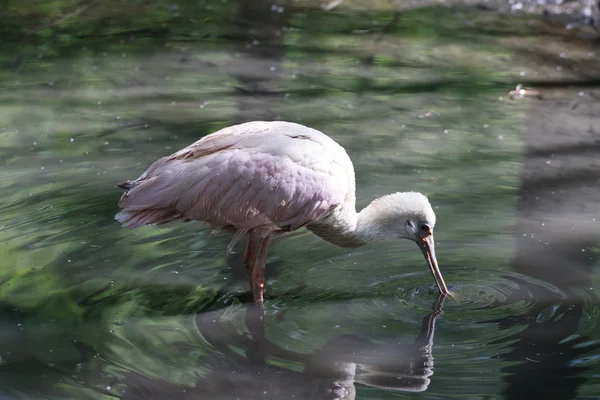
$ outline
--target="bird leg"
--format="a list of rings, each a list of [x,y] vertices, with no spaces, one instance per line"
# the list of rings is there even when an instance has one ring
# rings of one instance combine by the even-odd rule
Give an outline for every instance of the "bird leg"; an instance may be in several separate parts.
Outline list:
[[[254,302],[258,304],[263,304],[263,299],[265,280],[265,269],[268,250],[272,238],[272,234],[269,234],[265,237],[260,239],[258,254],[256,258],[256,262],[252,271],[252,286]]]
[[[249,235],[247,244],[245,249],[244,256],[244,264],[248,278],[249,285],[252,290],[253,284],[253,272],[256,261],[257,255],[257,246],[259,245],[253,236],[254,235]]]

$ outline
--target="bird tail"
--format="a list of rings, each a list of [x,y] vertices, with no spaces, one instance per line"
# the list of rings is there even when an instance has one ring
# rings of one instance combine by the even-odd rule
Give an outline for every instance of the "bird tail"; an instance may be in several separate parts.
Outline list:
[[[116,186],[127,191],[130,190],[136,186],[136,181],[126,181],[124,182],[118,183]]]
[[[179,219],[184,219],[183,215],[172,209],[161,208],[163,209],[160,209],[127,210],[126,208],[115,215],[115,220],[119,221],[123,227],[131,229],[150,224],[164,224]]]

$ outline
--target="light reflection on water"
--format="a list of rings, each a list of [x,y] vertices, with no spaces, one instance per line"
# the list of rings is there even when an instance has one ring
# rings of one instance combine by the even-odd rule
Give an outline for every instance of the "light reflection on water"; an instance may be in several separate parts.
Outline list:
[[[593,186],[581,175],[566,178],[567,186],[546,179],[571,171],[561,155],[593,157],[593,128],[586,149],[527,136],[539,131],[550,137],[556,123],[536,129],[535,123],[566,112],[573,131],[589,123],[594,102],[577,91],[561,91],[556,102],[498,101],[525,67],[546,69],[532,62],[488,22],[489,15],[465,14],[482,25],[477,40],[465,40],[464,11],[424,10],[401,19],[397,29],[408,34],[374,39],[360,30],[394,21],[390,12],[361,15],[348,10],[332,12],[286,8],[271,21],[282,33],[273,37],[256,27],[261,45],[246,46],[248,15],[235,23],[216,11],[206,30],[219,31],[214,21],[232,24],[233,36],[223,35],[221,48],[209,41],[190,42],[176,35],[149,45],[128,38],[118,45],[90,43],[69,56],[28,60],[20,71],[4,70],[10,89],[2,94],[0,138],[0,253],[3,259],[0,281],[0,395],[10,398],[265,398],[401,398],[416,390],[444,398],[487,395],[517,398],[536,392],[542,398],[552,391],[594,393],[598,329],[593,267],[597,250],[597,225],[585,205],[593,204]],[[119,194],[114,183],[139,175],[151,162],[235,121],[265,118],[294,120],[322,130],[344,145],[356,165],[359,207],[379,195],[407,189],[427,192],[437,210],[437,252],[445,279],[458,298],[436,303],[435,285],[416,246],[411,243],[380,243],[354,250],[338,249],[303,231],[276,242],[270,255],[264,320],[249,304],[240,248],[225,259],[226,234],[211,238],[195,223],[123,231],[113,219]],[[545,190],[579,187],[581,181],[592,189],[576,194],[587,201],[557,200],[569,205],[565,213],[538,200],[551,198]],[[549,28],[515,21],[514,34],[530,44],[542,39],[532,32]],[[547,166],[563,165],[549,174]]]

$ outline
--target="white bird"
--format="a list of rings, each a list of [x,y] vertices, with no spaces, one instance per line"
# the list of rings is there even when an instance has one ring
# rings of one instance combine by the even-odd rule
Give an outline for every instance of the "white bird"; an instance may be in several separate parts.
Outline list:
[[[235,233],[227,249],[228,253],[242,236],[249,235],[243,258],[255,303],[263,303],[265,266],[269,246],[273,237],[305,227],[325,240],[341,247],[358,247],[374,241],[403,238],[415,241],[422,251],[442,295],[448,292],[435,256],[433,230],[437,218],[427,198],[416,192],[395,193],[376,199],[357,214],[356,207],[354,167],[344,148],[322,132],[296,123],[254,121],[225,128],[206,136],[182,150],[156,161],[136,180],[118,184],[125,191],[119,202],[121,210],[115,217],[124,227],[133,228],[149,224],[161,224],[176,220],[197,220],[209,223],[214,231],[228,229]]]

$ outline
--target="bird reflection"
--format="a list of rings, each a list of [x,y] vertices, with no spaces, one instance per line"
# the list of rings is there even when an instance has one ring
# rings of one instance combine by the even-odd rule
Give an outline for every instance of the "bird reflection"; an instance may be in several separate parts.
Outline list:
[[[441,294],[434,304],[432,312],[423,319],[420,332],[414,343],[409,345],[387,344],[375,344],[368,340],[352,335],[345,335],[332,339],[310,357],[307,363],[307,373],[324,378],[328,378],[333,382],[329,390],[335,399],[355,399],[355,383],[367,386],[391,390],[414,392],[422,392],[428,389],[433,369],[432,347],[436,320],[441,313],[441,307],[445,297]]]
[[[262,304],[245,305],[244,328],[240,331],[228,314],[227,309],[212,313],[196,314],[195,321],[197,331],[202,340],[212,347],[212,360],[198,368],[195,386],[183,386],[133,373],[127,375],[127,388],[122,399],[197,399],[201,398],[220,399],[287,398],[319,400],[352,400],[356,398],[356,384],[395,391],[412,392],[423,392],[428,388],[433,371],[432,351],[436,321],[441,314],[445,295],[439,295],[432,307],[432,311],[424,317],[419,334],[413,344],[375,343],[354,335],[344,335],[331,339],[321,348],[310,353],[301,353],[288,350],[272,342],[266,337],[264,329],[264,316]]]

